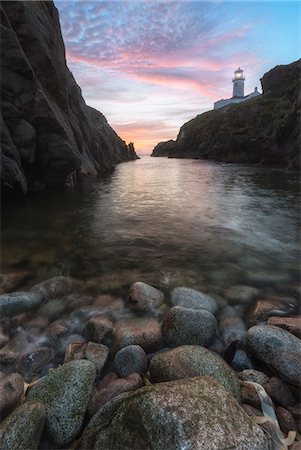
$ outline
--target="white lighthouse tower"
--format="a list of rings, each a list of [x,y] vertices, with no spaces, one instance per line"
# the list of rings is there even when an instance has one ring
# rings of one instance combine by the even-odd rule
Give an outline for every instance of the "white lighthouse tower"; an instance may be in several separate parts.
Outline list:
[[[245,80],[243,70],[239,67],[234,73],[234,78],[232,79],[233,85],[233,97],[236,98],[243,98],[244,96],[244,82]]]

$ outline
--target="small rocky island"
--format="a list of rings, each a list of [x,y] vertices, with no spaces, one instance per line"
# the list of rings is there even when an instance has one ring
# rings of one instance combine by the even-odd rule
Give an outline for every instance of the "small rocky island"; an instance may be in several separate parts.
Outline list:
[[[157,157],[193,158],[234,163],[256,163],[300,169],[300,69],[301,59],[288,65],[277,66],[264,75],[261,80],[263,95],[253,98],[247,102],[231,105],[199,115],[182,126],[179,132],[177,139],[159,143],[153,150],[152,156]]]
[[[2,116],[1,139],[1,183],[3,192],[24,193],[59,187],[77,180],[80,176],[93,175],[111,170],[118,163],[138,158],[134,150],[133,144],[127,145],[110,126],[104,116],[96,110],[86,105],[80,89],[66,64],[65,49],[60,27],[58,12],[53,3],[49,1],[25,2],[7,2],[1,2],[1,112]]]

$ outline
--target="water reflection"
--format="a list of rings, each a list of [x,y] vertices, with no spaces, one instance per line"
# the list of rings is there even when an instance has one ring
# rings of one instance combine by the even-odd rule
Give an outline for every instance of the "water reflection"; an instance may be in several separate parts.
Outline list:
[[[289,282],[298,278],[299,202],[299,177],[297,173],[251,166],[217,164],[193,160],[182,160],[144,157],[140,160],[120,165],[108,179],[92,183],[84,196],[78,190],[71,193],[49,193],[12,205],[3,213],[2,242],[2,263],[4,272],[20,267],[33,271],[39,279],[58,274],[67,274],[85,278],[100,276],[105,280],[120,278],[124,284],[138,277],[157,284],[182,283],[199,286],[204,282],[216,283],[223,286],[233,282],[246,282],[249,273],[266,272],[286,276]]]

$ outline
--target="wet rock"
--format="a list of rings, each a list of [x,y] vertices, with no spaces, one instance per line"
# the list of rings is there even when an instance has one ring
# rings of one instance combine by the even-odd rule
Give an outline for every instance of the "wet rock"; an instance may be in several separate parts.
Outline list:
[[[57,446],[64,445],[76,437],[82,426],[85,413],[87,408],[96,374],[95,366],[91,362],[83,360],[69,362],[54,370],[38,382],[28,393],[26,397],[26,401],[43,403],[46,408],[46,433],[48,437],[52,439]]]
[[[8,343],[7,345],[0,350],[0,362],[5,364],[14,363],[18,358],[21,351],[22,353],[29,343],[29,339],[27,334],[23,329],[19,329],[14,336]]]
[[[31,278],[31,273],[27,271],[21,271],[19,272],[15,272],[3,274],[0,275],[0,294],[14,291]]]
[[[290,390],[286,384],[280,379],[275,377],[272,377],[268,382],[263,385],[265,386],[263,386],[267,393],[275,403],[279,405],[284,407],[291,406],[295,403],[295,400]]]
[[[49,322],[46,318],[38,316],[26,322],[23,326],[24,330],[25,330],[31,334],[38,336],[39,335],[44,334],[45,329],[46,329],[49,324]]]
[[[264,414],[260,411],[262,410],[257,409],[252,406],[248,404],[242,404],[242,406],[245,412],[250,416],[261,416]]]
[[[47,338],[53,343],[57,342],[68,334],[68,325],[66,321],[62,320],[59,320],[52,322],[45,330]]]
[[[41,316],[46,318],[51,322],[60,318],[66,309],[66,305],[64,304],[62,300],[52,300],[40,306],[40,307],[37,313],[38,316]]]
[[[301,433],[301,405],[300,403],[292,406],[287,407],[286,409],[288,409],[290,413],[291,412],[294,417],[299,433]]]
[[[10,374],[0,374],[0,416],[2,419],[7,416],[10,412],[18,406],[21,400],[24,390],[24,382],[22,376],[17,373]]]
[[[217,311],[217,304],[215,300],[211,297],[202,292],[198,291],[194,289],[183,287],[176,287],[171,293],[171,302],[173,306],[181,306],[186,308],[206,310],[213,314]]]
[[[238,375],[239,378],[243,381],[248,381],[255,382],[263,386],[265,384],[269,382],[269,377],[262,372],[254,369],[243,369]]]
[[[120,376],[125,378],[132,373],[136,373],[143,374],[147,369],[147,359],[146,355],[144,351],[140,346],[136,345],[130,345],[123,348],[118,351],[115,356],[114,360],[114,364],[116,371]]]
[[[297,431],[297,428],[295,420],[291,412],[279,405],[276,409],[276,413],[279,423],[281,429],[285,435],[286,437],[288,433],[290,431]]]
[[[8,344],[9,340],[9,337],[5,331],[5,330],[0,327],[0,349]]]
[[[256,390],[254,386],[244,382],[241,382],[241,388],[240,392],[241,398],[241,403],[250,405],[255,408],[259,410],[261,410],[261,402]]]
[[[231,448],[249,450],[265,450],[272,449],[272,443],[259,427],[255,425],[229,392],[213,379],[209,377],[198,377],[147,386],[136,391],[119,396],[107,404],[96,413],[89,423],[84,432],[79,449],[102,450],[116,450],[116,436],[118,436],[118,448],[126,450],[133,449],[161,449],[172,450],[186,448],[198,450],[207,448],[210,442],[210,450],[217,450],[223,448]]]
[[[106,387],[98,391],[91,399],[89,406],[89,415],[91,416],[95,414],[98,409],[118,395],[126,392],[133,391],[143,386],[144,384],[140,374],[135,373],[131,373],[127,378],[118,378],[114,380]]]
[[[225,388],[233,393],[237,399],[240,395],[240,387],[238,378],[233,370],[220,356],[201,346],[196,346],[184,345],[155,355],[150,362],[149,370],[152,382],[162,382],[197,376],[211,376],[221,383]]]
[[[91,318],[87,323],[84,332],[84,334],[90,341],[98,343],[106,342],[111,339],[114,325],[107,317],[102,315],[97,317]]]
[[[40,441],[44,426],[45,418],[45,407],[40,403],[34,402],[36,403],[27,403],[23,404],[18,408],[5,420],[1,426],[0,435],[0,448],[3,450],[19,450],[24,449],[37,450],[39,446]]]
[[[226,288],[223,292],[224,297],[228,299],[230,301],[240,303],[240,302],[245,303],[250,303],[252,300],[260,295],[260,290],[254,287],[245,285],[237,285]]]
[[[148,318],[134,318],[132,319],[123,319],[118,322],[113,330],[113,340],[112,353],[115,354],[120,349],[129,345],[139,345],[147,352],[154,351],[161,347],[162,339],[161,326],[157,320]]]
[[[247,333],[247,344],[256,358],[262,361],[269,366],[284,379],[297,386],[301,386],[301,340],[292,334],[278,327],[267,325],[257,325],[249,329]]]
[[[80,283],[78,281],[68,277],[58,276],[45,281],[35,286],[30,290],[44,300],[54,299],[66,296],[71,293],[75,289],[80,287]]]
[[[298,337],[301,338],[301,316],[285,317],[275,317],[273,316],[268,319],[268,325],[271,325],[280,327],[288,331]]]
[[[243,343],[245,342],[246,334],[246,327],[244,322],[241,318],[236,316],[230,317],[225,317],[220,320],[219,325],[220,336],[222,339],[226,347],[230,345],[233,341],[239,341]]]
[[[290,274],[286,273],[282,273],[269,271],[257,271],[259,272],[251,271],[247,271],[246,273],[246,277],[249,282],[252,283],[259,285],[272,285],[285,283],[290,282],[291,278]]]
[[[248,325],[252,326],[259,323],[267,321],[269,317],[274,316],[283,316],[293,312],[296,308],[296,300],[292,298],[288,297],[283,298],[275,297],[270,297],[266,299],[258,300],[251,309],[248,314]]]
[[[0,296],[0,317],[9,317],[13,316],[38,308],[42,301],[42,297],[36,293],[20,292],[11,292],[13,293],[4,294]]]
[[[28,382],[30,382],[36,378],[47,364],[54,360],[54,352],[52,348],[48,347],[40,347],[21,354],[16,363],[16,370],[23,375],[24,379]]]
[[[62,356],[64,356],[70,344],[85,344],[87,343],[86,339],[82,336],[77,334],[73,334],[69,335],[67,333],[67,335],[57,341],[58,342],[53,342],[53,346],[54,345],[57,352]]]
[[[76,342],[78,343],[72,343],[68,345],[65,353],[64,362],[65,363],[69,362],[74,360],[85,359],[85,350],[88,344],[84,343],[80,343]]]
[[[85,357],[88,361],[92,362],[95,366],[98,374],[100,374],[107,361],[109,354],[110,349],[106,346],[101,344],[99,344],[92,342],[88,342],[87,346],[85,348]]]
[[[151,310],[152,309],[159,308],[162,304],[164,300],[164,294],[159,290],[145,283],[141,282],[134,282],[129,288],[128,300],[129,306],[132,310],[143,311]]]
[[[248,354],[246,345],[238,341],[233,341],[227,348],[224,353],[224,358],[232,368],[236,371],[241,371],[245,369],[253,369],[254,365],[251,358]]]
[[[167,346],[190,345],[199,345],[208,346],[213,337],[217,327],[217,322],[214,316],[209,311],[203,310],[198,310],[186,308],[179,306],[175,306],[170,309],[164,319],[162,327],[162,334]]]

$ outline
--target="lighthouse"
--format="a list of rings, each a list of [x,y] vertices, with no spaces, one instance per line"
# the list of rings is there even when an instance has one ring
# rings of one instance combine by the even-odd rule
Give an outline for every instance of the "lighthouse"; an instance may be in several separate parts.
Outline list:
[[[244,96],[244,80],[245,82],[244,74],[243,70],[239,67],[234,73],[234,78],[232,79],[233,85],[233,97],[236,98],[243,98]]]

